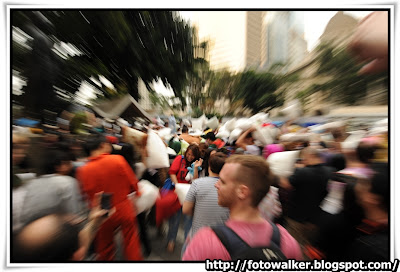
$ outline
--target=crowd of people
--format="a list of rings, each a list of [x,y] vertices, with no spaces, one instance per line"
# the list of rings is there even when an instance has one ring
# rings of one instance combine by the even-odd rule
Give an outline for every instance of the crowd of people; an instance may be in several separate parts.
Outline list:
[[[140,146],[125,140],[115,131],[100,132],[94,129],[87,135],[80,137],[70,133],[48,129],[39,137],[29,137],[19,132],[12,132],[12,243],[11,262],[62,262],[72,260],[88,260],[111,261],[115,259],[116,249],[114,236],[116,232],[122,232],[124,260],[135,261],[143,260],[151,253],[147,225],[153,224],[160,229],[161,223],[169,226],[165,241],[165,251],[174,252],[178,229],[183,226],[185,240],[181,255],[182,261],[214,259],[226,260],[246,258],[311,260],[311,259],[385,261],[390,259],[389,245],[390,185],[388,158],[388,128],[375,131],[371,127],[352,132],[344,121],[313,130],[292,120],[280,126],[266,119],[260,124],[252,124],[233,140],[228,137],[218,137],[222,123],[215,128],[205,127],[199,135],[193,135],[192,123],[188,120],[176,125],[174,117],[162,122],[140,126],[143,134],[167,127],[171,128],[169,140],[159,136],[168,151],[169,167],[161,169],[147,168],[146,145]],[[144,193],[139,187],[140,180],[149,180],[161,193],[150,210],[138,211],[135,201]],[[273,128],[274,132],[271,143],[263,144],[257,135],[260,126]],[[280,171],[273,167],[278,155],[295,154],[295,161],[289,160],[281,162],[291,173]],[[178,184],[189,184],[185,199],[181,204],[173,187]],[[373,71],[370,65],[363,72]],[[359,42],[352,44],[354,48],[360,46]]]

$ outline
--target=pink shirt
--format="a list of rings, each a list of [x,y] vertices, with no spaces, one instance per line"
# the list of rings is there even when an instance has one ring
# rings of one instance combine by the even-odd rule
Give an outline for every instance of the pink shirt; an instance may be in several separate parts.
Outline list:
[[[207,259],[214,260],[214,259],[231,260],[230,255],[214,232],[210,227],[204,227],[198,231],[194,237],[191,240],[182,258],[184,261],[188,260],[203,261]],[[250,223],[242,221],[227,220],[226,225],[233,229],[242,239],[252,247],[256,247],[268,245],[272,236],[272,227],[268,221],[264,221],[260,223]],[[281,239],[281,243],[280,245],[282,253],[289,259],[302,260],[302,253],[299,245],[295,239],[281,226],[277,225],[280,231]]]

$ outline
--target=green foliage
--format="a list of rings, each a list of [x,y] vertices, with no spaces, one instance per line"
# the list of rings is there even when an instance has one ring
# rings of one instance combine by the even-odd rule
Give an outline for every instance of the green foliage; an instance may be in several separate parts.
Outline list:
[[[194,118],[198,118],[202,116],[203,115],[203,111],[199,108],[197,107],[193,109],[192,116]]]
[[[46,52],[38,55],[37,47],[33,46],[32,52],[26,52],[15,46],[12,63],[16,70],[21,71],[21,75],[28,79],[27,92],[34,93],[28,100],[43,96],[38,90],[44,90],[40,86],[44,86],[46,90],[46,97],[53,95],[52,86],[56,86],[71,93],[75,93],[83,80],[91,82],[90,77],[97,78],[101,75],[108,79],[114,86],[118,86],[117,92],[129,92],[136,100],[139,96],[137,86],[139,76],[147,84],[158,78],[167,86],[172,88],[176,96],[180,98],[183,106],[185,105],[184,90],[188,83],[188,75],[192,73],[194,61],[193,52],[193,30],[189,24],[177,16],[175,12],[154,10],[150,11],[128,9],[124,10],[70,10],[44,10],[40,12],[28,10],[11,10],[12,25],[18,27],[34,38],[32,43],[40,45]],[[61,42],[70,43],[82,54],[74,56],[70,55],[64,60],[50,51],[54,44],[60,44]],[[103,86],[99,88],[105,98],[111,98],[116,94]],[[47,60],[39,77],[34,70]],[[40,78],[51,73],[52,77],[40,84]],[[33,56],[28,60],[23,56],[27,54]],[[36,80],[38,84],[31,84]]]
[[[304,99],[308,96],[317,91],[322,91],[328,94],[327,99],[332,102],[341,103],[349,105],[353,105],[361,101],[366,96],[368,83],[384,79],[382,78],[388,77],[384,74],[369,76],[358,75],[358,72],[361,67],[347,51],[346,48],[342,47],[335,48],[328,44],[321,44],[317,49],[318,54],[317,59],[319,66],[317,71],[317,75],[330,76],[330,79],[318,86],[314,85],[299,94]]]
[[[234,87],[233,94],[233,101],[243,100],[243,105],[248,108],[254,113],[262,111],[267,111],[273,108],[283,105],[284,100],[284,96],[282,92],[278,93],[276,92],[283,82],[282,78],[271,73],[257,73],[254,71],[247,71],[239,75],[239,79]]]
[[[223,116],[220,114],[216,112],[211,112],[213,113],[206,113],[205,116],[209,119],[213,118],[214,116],[218,118],[220,120]]]

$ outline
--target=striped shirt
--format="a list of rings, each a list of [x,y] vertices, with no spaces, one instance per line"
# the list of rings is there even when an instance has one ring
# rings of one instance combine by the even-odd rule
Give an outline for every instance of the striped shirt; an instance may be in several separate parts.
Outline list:
[[[220,225],[224,223],[229,217],[229,209],[222,207],[218,205],[218,197],[217,190],[214,186],[217,181],[218,181],[219,177],[203,177],[205,178],[200,178],[193,181],[187,194],[185,201],[194,203],[194,210],[192,226],[191,230],[189,234],[192,237],[201,227],[208,226]]]

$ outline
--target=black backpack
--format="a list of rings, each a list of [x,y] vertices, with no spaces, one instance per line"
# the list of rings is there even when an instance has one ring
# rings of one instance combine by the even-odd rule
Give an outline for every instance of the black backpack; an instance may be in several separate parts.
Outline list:
[[[252,260],[278,261],[287,259],[280,249],[280,233],[278,228],[275,224],[271,223],[273,228],[273,232],[269,246],[251,247],[230,228],[225,225],[216,226],[212,227],[212,229],[220,240],[229,253],[232,260],[245,260],[243,259]]]

